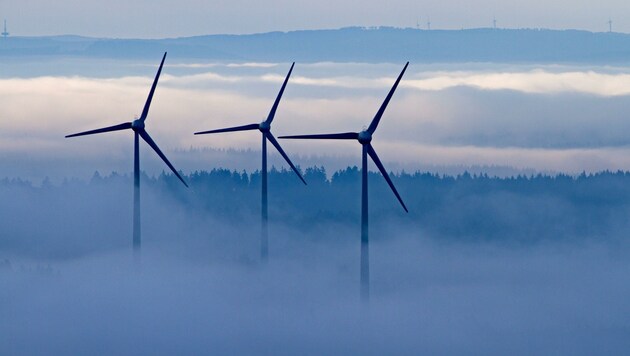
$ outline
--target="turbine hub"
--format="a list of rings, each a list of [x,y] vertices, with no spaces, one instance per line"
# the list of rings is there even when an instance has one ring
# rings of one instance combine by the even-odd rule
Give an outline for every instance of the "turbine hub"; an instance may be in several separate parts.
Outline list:
[[[270,127],[271,125],[265,121],[264,121],[259,124],[259,130],[262,132],[268,132],[270,131]]]
[[[361,131],[358,136],[358,141],[362,144],[369,144],[372,140],[372,134],[367,131]]]
[[[143,121],[139,119],[137,119],[132,122],[132,126],[131,126],[134,131],[140,129],[144,129],[145,125]]]

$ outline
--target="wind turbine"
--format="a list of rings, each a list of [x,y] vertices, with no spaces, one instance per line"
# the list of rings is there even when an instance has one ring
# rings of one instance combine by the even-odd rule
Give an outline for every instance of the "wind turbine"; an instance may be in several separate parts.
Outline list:
[[[267,141],[269,141],[278,151],[304,184],[306,185],[306,182],[299,171],[296,168],[271,132],[271,124],[275,116],[276,111],[286,86],[295,64],[295,62],[293,62],[268,116],[263,122],[234,127],[212,130],[208,131],[196,132],[195,135],[241,131],[258,130],[262,133],[262,196],[261,219],[262,223],[261,242],[261,258],[264,263],[268,258],[268,205],[267,162]]]
[[[0,35],[1,35],[5,38],[9,36],[9,34],[7,30],[6,22],[6,18],[4,21],[4,30]]]
[[[347,140],[357,140],[362,146],[362,184],[361,207],[361,250],[360,273],[361,295],[364,300],[369,300],[369,249],[368,226],[368,154],[380,171],[403,208],[407,213],[408,210],[379,158],[371,143],[373,135],[379,123],[388,104],[408,66],[409,62],[407,62],[380,108],[376,114],[368,128],[360,132],[353,132],[326,134],[280,136],[279,139],[324,139]]]
[[[612,33],[612,21],[609,17],[609,21],[607,22],[609,26],[609,33]],[[6,28],[5,31],[6,33]]]
[[[145,121],[148,115],[149,109],[167,53],[165,52],[142,112],[141,116],[133,121],[113,126],[87,131],[65,136],[67,138],[130,129],[134,131],[134,195],[133,218],[133,245],[134,257],[138,260],[140,256],[141,238],[140,211],[140,177],[139,154],[139,138],[141,137],[159,156],[186,187],[188,187],[188,185],[166,157],[145,129]]]

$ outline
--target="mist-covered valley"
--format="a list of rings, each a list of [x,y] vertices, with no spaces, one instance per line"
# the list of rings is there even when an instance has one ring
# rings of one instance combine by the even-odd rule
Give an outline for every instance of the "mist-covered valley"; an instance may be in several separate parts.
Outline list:
[[[459,354],[463,353],[522,354],[549,352],[588,354],[603,351],[616,354],[626,349],[628,277],[630,270],[627,215],[630,174],[620,172],[578,176],[544,176],[501,178],[468,175],[442,176],[423,173],[398,175],[393,178],[411,213],[403,212],[379,174],[370,174],[371,302],[361,303],[358,286],[360,178],[356,168],[326,174],[322,168],[307,168],[303,173],[310,185],[304,186],[290,171],[273,169],[270,173],[270,261],[260,263],[260,174],[225,170],[201,171],[184,176],[192,188],[186,190],[173,175],[142,176],[143,246],[141,265],[134,264],[131,253],[132,178],[127,174],[95,175],[89,180],[68,180],[59,184],[6,180],[0,182],[2,222],[0,289],[2,352],[12,354],[75,353],[158,354],[213,352],[223,354],[420,353]]]

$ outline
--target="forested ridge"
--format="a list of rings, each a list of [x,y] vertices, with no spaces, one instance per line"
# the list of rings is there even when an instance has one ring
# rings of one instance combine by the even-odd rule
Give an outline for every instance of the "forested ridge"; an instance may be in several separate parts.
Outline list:
[[[387,224],[389,231],[399,230],[425,236],[463,240],[499,240],[532,243],[548,240],[622,238],[628,230],[628,217],[630,213],[630,172],[605,172],[591,174],[518,176],[502,178],[467,173],[451,176],[422,172],[393,174],[392,178],[410,212],[405,213],[379,173],[369,172],[370,225],[377,231]],[[360,213],[360,170],[355,166],[328,175],[323,167],[311,167],[303,171],[308,185],[303,185],[291,171],[271,169],[269,173],[269,210],[270,222],[312,233],[329,226],[345,225],[358,228]],[[222,169],[198,171],[184,176],[192,188],[187,189],[170,173],[152,177],[142,175],[143,206],[150,209],[151,204],[171,205],[181,213],[207,217],[230,224],[236,224],[247,221],[257,227],[260,208],[260,172],[247,173]],[[19,218],[19,210],[11,209],[11,205],[38,206],[30,210],[25,208],[24,214],[46,214],[52,208],[62,221],[65,213],[71,214],[76,201],[95,201],[94,205],[85,207],[78,214],[88,214],[100,204],[115,207],[124,221],[131,207],[132,176],[114,173],[104,176],[96,172],[88,182],[69,178],[57,186],[46,181],[38,185],[18,179],[3,179],[0,186],[6,199],[3,207]],[[91,219],[99,220],[97,214],[91,214]]]

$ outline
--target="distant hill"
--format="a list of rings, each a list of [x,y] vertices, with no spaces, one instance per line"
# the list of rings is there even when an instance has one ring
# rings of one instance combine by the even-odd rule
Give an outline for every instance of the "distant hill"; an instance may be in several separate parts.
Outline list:
[[[170,58],[228,61],[262,61],[271,62],[295,60],[301,62],[333,61],[338,62],[399,62],[408,60],[418,63],[480,62],[531,63],[621,64],[630,62],[630,35],[619,33],[596,33],[576,30],[512,29],[428,30],[391,28],[387,27],[367,28],[352,27],[333,30],[317,30],[267,33],[246,35],[214,35],[154,40],[132,39],[102,39],[73,36],[38,37],[10,37],[0,40],[0,58],[28,56],[69,56],[111,58],[154,58],[156,52],[168,51]]]

